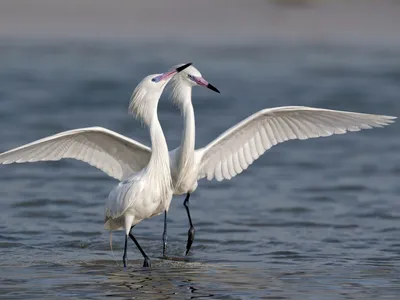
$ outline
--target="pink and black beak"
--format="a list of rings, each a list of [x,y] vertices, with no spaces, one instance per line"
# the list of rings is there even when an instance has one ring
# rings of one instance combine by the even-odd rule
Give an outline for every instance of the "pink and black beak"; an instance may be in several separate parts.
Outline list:
[[[192,63],[188,63],[184,65],[172,70],[165,73],[163,73],[152,79],[153,82],[158,82],[169,79],[177,73],[181,72],[182,71],[191,65],[192,65]]]
[[[215,87],[204,79],[205,78],[199,77],[195,77],[197,76],[190,75],[189,78],[198,84],[198,85],[206,87],[215,92],[220,93],[220,91]]]

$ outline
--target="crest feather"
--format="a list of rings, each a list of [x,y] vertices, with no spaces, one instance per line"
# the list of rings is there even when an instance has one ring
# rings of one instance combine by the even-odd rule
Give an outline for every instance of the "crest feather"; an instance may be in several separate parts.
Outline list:
[[[128,112],[132,114],[143,123],[150,125],[152,118],[156,113],[157,105],[166,84],[169,81],[167,80],[157,83],[151,81],[152,78],[160,74],[156,74],[154,75],[150,75],[143,79],[135,89],[132,94],[129,105]]]

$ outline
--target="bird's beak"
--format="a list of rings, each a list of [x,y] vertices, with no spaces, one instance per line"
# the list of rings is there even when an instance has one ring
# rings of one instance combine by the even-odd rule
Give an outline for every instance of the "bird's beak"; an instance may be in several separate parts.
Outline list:
[[[193,64],[191,63],[187,63],[187,64],[162,74],[158,76],[158,82],[161,81],[166,80],[170,78],[176,74],[182,71],[191,65]]]
[[[215,92],[220,93],[220,91],[215,87],[204,79],[205,78],[199,77],[194,77],[195,81],[197,84],[208,88]]]
[[[208,83],[206,87],[210,89],[215,92],[220,93],[220,92],[216,87],[209,83]]]

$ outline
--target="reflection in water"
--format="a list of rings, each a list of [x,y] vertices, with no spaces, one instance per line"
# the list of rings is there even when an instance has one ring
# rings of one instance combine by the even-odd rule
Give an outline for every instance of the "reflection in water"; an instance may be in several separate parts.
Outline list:
[[[80,264],[71,260],[68,265],[48,265],[42,263],[26,268],[4,268],[1,272],[7,272],[7,276],[2,278],[2,292],[8,299],[17,298],[26,299],[29,293],[29,299],[53,299],[57,297],[68,297],[88,299],[124,299],[128,298],[141,299],[270,299],[309,299],[310,295],[315,299],[336,299],[344,297],[363,299],[372,299],[370,295],[380,295],[384,292],[388,299],[397,299],[400,275],[398,266],[388,261],[380,266],[364,264],[355,264],[351,261],[334,263],[317,264],[315,259],[284,272],[285,265],[273,264],[266,270],[231,266],[220,264],[194,263],[155,260],[152,269],[136,267],[124,269],[116,266],[113,261],[95,261]],[[141,260],[130,262],[135,265],[140,265]]]
[[[257,275],[260,271],[239,269],[218,264],[193,263],[172,261],[156,261],[154,266],[150,269],[138,268],[129,268],[123,271],[119,270],[118,271],[109,269],[110,273],[107,276],[107,281],[103,283],[102,288],[106,287],[108,296],[125,295],[131,291],[135,291],[131,295],[151,295],[151,299],[169,299],[178,296],[184,296],[189,299],[202,298],[211,298],[217,295],[229,294],[234,290],[238,295],[241,294],[245,295],[250,281],[252,285],[252,295],[256,294],[257,289],[264,290],[266,283],[262,277]],[[140,263],[138,260],[132,263]]]
[[[395,286],[399,284],[400,280],[395,279],[399,274],[398,268],[393,264],[388,263],[383,267],[370,267],[366,264],[355,266],[348,265],[339,267],[329,264],[318,265],[311,259],[301,267],[296,267],[292,270],[282,271],[282,266],[272,263],[268,269],[245,268],[221,264],[193,263],[160,260],[156,260],[154,265],[151,269],[137,268],[128,268],[124,270],[120,267],[115,268],[115,265],[98,264],[94,262],[84,266],[79,273],[90,272],[91,277],[96,276],[104,277],[102,281],[98,286],[98,296],[124,297],[131,296],[137,299],[143,299],[149,296],[153,299],[203,299],[207,298],[230,299],[257,299],[273,297],[281,299],[303,296],[307,296],[311,290],[314,297],[321,299],[330,299],[329,296],[350,295],[357,297],[364,297],[369,295],[372,290],[385,289],[386,293],[395,295],[396,291]],[[357,268],[357,272],[353,271],[351,279],[348,274],[351,268]],[[140,265],[141,259],[130,263]],[[331,281],[329,285],[324,284],[327,280]]]

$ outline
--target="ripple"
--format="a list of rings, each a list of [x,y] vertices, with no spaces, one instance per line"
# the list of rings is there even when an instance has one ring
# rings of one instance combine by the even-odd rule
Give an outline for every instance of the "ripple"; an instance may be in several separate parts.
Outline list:
[[[399,260],[398,256],[395,256],[391,257],[369,257],[363,260],[365,264],[376,266],[394,266]]]
[[[291,259],[296,258],[302,258],[304,257],[300,255],[300,253],[293,251],[272,251],[274,252],[270,252],[266,254],[275,258],[287,258]]]
[[[279,222],[281,221],[273,222],[263,222],[247,221],[243,221],[239,223],[235,221],[233,222],[226,222],[233,225],[243,225],[251,227],[292,227],[305,228],[309,227],[314,228],[328,228],[347,229],[356,228],[359,226],[356,224],[334,224],[315,222],[307,221],[287,222],[289,221]]]
[[[298,191],[303,192],[317,193],[336,192],[364,192],[366,191],[375,192],[376,190],[364,185],[360,184],[340,184],[333,186],[325,186],[313,187],[299,188]]]
[[[336,202],[335,198],[334,198],[326,195],[322,196],[323,195],[319,196],[313,196],[307,197],[307,200],[311,201],[320,202]]]
[[[58,244],[58,247],[76,249],[83,249],[88,248],[90,247],[90,243],[79,240],[70,240],[68,241],[64,241],[56,243]]]
[[[75,205],[79,204],[79,201],[74,200],[60,199],[55,200],[49,199],[30,199],[32,200],[18,202],[12,205],[12,207],[17,208],[41,207],[43,207],[51,205],[64,206]]]
[[[72,231],[74,232],[69,232],[65,234],[71,237],[85,237],[83,238],[91,237],[100,236],[104,233],[100,232],[90,231]]]
[[[249,245],[256,244],[256,241],[252,241],[238,240],[227,240],[223,241],[219,241],[219,244],[222,245],[227,245],[225,246],[234,245]],[[235,250],[238,251],[240,250]],[[246,251],[248,251],[247,249]]]
[[[21,243],[13,242],[0,242],[0,248],[9,248],[20,247],[24,247],[25,245]]]
[[[322,241],[325,243],[341,243],[342,241],[338,239],[332,238],[324,238]]]
[[[204,228],[203,227],[202,232],[209,233],[247,233],[252,231],[249,229],[232,228],[228,229],[220,228],[221,229]]]
[[[0,239],[4,239],[8,241],[15,241],[19,240],[18,238],[11,235],[6,235],[8,236],[4,235],[0,235]]]
[[[280,208],[276,208],[269,210],[273,213],[306,213],[311,212],[314,210],[304,207],[278,207]]]
[[[393,214],[382,212],[371,212],[367,213],[359,214],[354,215],[359,218],[383,219],[390,220],[398,220],[400,219],[400,215],[397,216]]]
[[[16,214],[17,217],[29,218],[42,219],[52,219],[63,220],[67,219],[71,216],[70,215],[59,211],[50,211],[52,212],[46,211],[24,211]]]
[[[400,230],[400,228],[396,227],[388,227],[390,228],[385,228],[378,231],[383,233],[387,232],[395,232]]]

